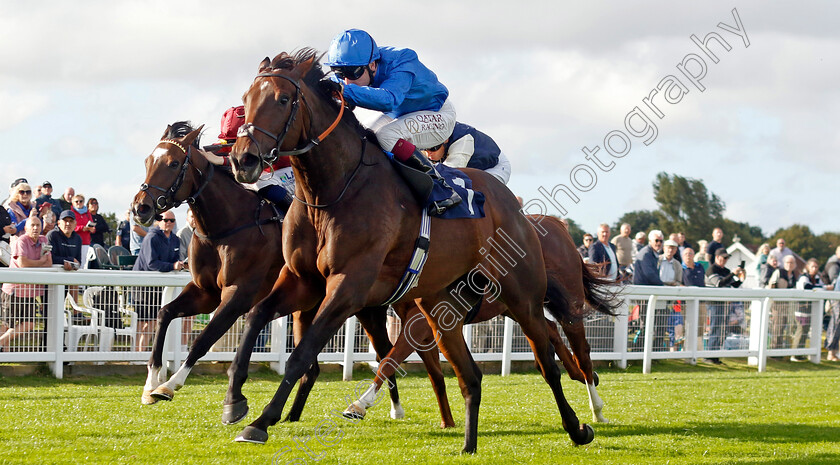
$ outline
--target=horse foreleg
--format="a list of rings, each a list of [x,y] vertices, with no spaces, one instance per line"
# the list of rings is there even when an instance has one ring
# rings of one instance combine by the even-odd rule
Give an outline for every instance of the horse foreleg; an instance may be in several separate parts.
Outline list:
[[[312,308],[323,296],[312,293],[284,266],[271,292],[250,311],[246,318],[245,328],[233,361],[228,369],[229,385],[224,402],[222,420],[223,424],[233,424],[244,418],[248,411],[247,399],[242,393],[241,389],[247,379],[250,357],[257,339],[261,331],[267,323],[274,319],[291,314],[299,308]]]
[[[242,393],[241,389],[247,379],[250,358],[259,335],[268,322],[275,318],[275,313],[272,307],[258,305],[251,310],[246,318],[243,332],[233,360],[228,369],[229,386],[223,403],[222,424],[235,424],[244,418],[248,411],[247,399]]]
[[[268,438],[267,428],[278,422],[282,416],[282,412],[295,383],[300,379],[313,363],[316,363],[318,354],[344,323],[346,319],[357,310],[343,306],[344,310],[333,312],[322,306],[312,326],[304,336],[299,346],[295,348],[288,360],[285,374],[281,383],[272,399],[257,419],[244,429],[234,440],[238,442],[265,443]]]
[[[284,421],[294,422],[299,420],[309,394],[316,380],[320,373],[320,368],[317,362],[312,364],[307,372],[301,377],[296,395],[289,413]],[[315,315],[315,312],[295,312],[293,316],[293,331],[294,347],[298,346],[303,336],[310,326]]]
[[[160,400],[170,400],[174,397],[174,393],[184,385],[189,374],[197,361],[207,353],[214,343],[220,339],[234,324],[239,317],[246,312],[250,306],[255,290],[244,286],[234,286],[223,289],[221,297],[221,303],[216,309],[214,316],[195,340],[184,363],[169,380],[156,388],[151,395]]]
[[[593,421],[604,423],[608,423],[602,412],[604,403],[598,394],[596,387],[598,383],[598,379],[597,375],[593,370],[590,355],[590,347],[586,338],[583,320],[579,319],[572,322],[561,321],[561,325],[571,347],[585,380],[590,406],[593,416]]]
[[[190,282],[176,299],[162,307],[158,314],[158,329],[154,338],[152,354],[147,365],[147,378],[141,398],[141,403],[147,405],[156,403],[159,399],[152,396],[153,391],[165,381],[165,374],[162,370],[162,360],[166,333],[171,322],[176,318],[181,318],[203,313],[209,313],[218,304],[218,298],[208,293]]]

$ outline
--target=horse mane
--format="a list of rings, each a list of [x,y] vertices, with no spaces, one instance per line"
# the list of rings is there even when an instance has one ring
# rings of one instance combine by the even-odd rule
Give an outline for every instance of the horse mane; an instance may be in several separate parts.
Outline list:
[[[314,62],[307,74],[303,78],[303,82],[326,104],[333,106],[337,112],[339,103],[334,100],[330,92],[323,86],[318,83],[326,77],[321,65],[319,63],[324,54],[311,47],[305,47],[291,53],[282,52],[274,57],[271,61],[269,65],[271,69],[280,70],[293,70],[298,66],[313,59]],[[342,119],[356,129],[359,134],[366,136],[369,131],[361,125],[351,111],[345,111]]]
[[[190,121],[178,121],[170,125],[165,138],[170,139],[176,139],[183,138],[195,129]],[[193,142],[192,146],[196,148],[200,148],[200,140],[201,134]]]
[[[182,138],[191,132],[195,129],[190,121],[178,121],[170,125],[165,138],[171,139]],[[247,189],[238,182],[229,168],[216,167],[215,171],[230,178],[235,184],[241,187],[245,190],[256,195],[258,195],[254,191]],[[192,146],[197,149],[200,149],[200,142],[199,142],[201,135],[199,135],[193,143]]]

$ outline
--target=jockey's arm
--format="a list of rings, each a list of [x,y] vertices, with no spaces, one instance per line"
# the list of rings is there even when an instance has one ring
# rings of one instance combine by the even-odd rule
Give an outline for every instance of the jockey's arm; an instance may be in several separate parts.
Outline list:
[[[228,164],[227,157],[220,156],[208,151],[200,151],[202,155],[206,157],[210,163],[219,166],[224,166]]]
[[[365,86],[361,86],[354,84],[346,84],[344,87],[344,96],[359,107],[384,112],[389,112],[393,111],[401,105],[411,87],[413,78],[411,74],[406,72],[396,72],[391,75],[381,84],[377,87]]]
[[[474,140],[472,136],[467,135],[455,141],[450,144],[444,164],[450,167],[457,168],[466,168],[469,162],[474,153]]]

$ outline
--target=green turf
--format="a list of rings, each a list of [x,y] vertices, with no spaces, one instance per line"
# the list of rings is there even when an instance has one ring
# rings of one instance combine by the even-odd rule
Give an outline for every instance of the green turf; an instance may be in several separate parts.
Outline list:
[[[330,416],[330,410],[342,410],[356,383],[339,381],[336,374],[326,374],[314,389],[301,423],[281,423],[269,430],[271,440],[265,445],[238,444],[231,441],[245,424],[224,426],[218,421],[227,380],[221,376],[193,376],[172,402],[143,407],[139,402],[142,377],[98,377],[55,380],[48,377],[0,378],[0,463],[48,464],[53,463],[169,463],[186,464],[246,463],[271,464],[273,455],[284,448],[295,449],[294,437],[313,436],[307,444],[323,463],[355,464],[440,463],[568,463],[661,464],[705,463],[840,464],[840,367],[805,363],[771,362],[767,373],[760,374],[742,363],[728,362],[725,367],[688,366],[676,360],[655,364],[653,375],[640,375],[638,365],[625,371],[602,369],[600,391],[606,403],[605,413],[611,424],[595,424],[596,438],[590,445],[575,447],[563,431],[559,415],[548,388],[537,374],[491,375],[484,376],[477,455],[460,456],[463,437],[463,402],[455,379],[448,379],[448,389],[458,428],[440,430],[438,411],[426,376],[412,373],[398,381],[407,418],[397,421],[389,419],[387,400],[369,412],[368,418],[357,424],[334,418],[338,429],[321,434],[323,440],[336,442],[329,448],[314,438],[318,423]],[[244,389],[253,410],[246,421],[252,421],[276,390],[280,378],[265,371],[253,375]],[[591,419],[584,387],[564,377],[565,393],[583,421]],[[299,450],[285,455],[277,463],[317,463]]]

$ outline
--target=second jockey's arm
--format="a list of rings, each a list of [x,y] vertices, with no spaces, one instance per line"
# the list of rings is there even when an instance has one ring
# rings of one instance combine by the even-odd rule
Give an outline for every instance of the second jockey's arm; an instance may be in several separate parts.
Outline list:
[[[229,161],[228,157],[219,156],[208,151],[200,151],[202,155],[204,155],[208,160],[211,163],[218,166],[224,166],[229,165]]]

